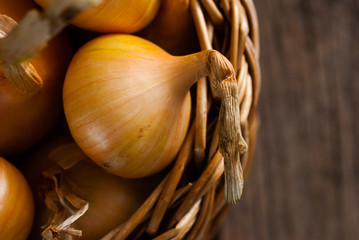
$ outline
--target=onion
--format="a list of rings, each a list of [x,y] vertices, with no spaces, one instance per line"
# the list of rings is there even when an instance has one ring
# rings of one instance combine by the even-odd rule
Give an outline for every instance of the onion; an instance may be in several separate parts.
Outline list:
[[[102,0],[102,3],[96,6],[92,7],[81,13],[73,19],[72,23],[77,26],[85,29],[100,32],[115,32],[130,33],[137,32],[151,22],[151,21],[155,16],[158,10],[160,4],[160,0],[135,0],[137,1],[129,0]],[[46,6],[49,0],[34,0],[41,6]]]
[[[23,240],[27,239],[29,233],[32,225],[34,213],[34,206],[32,193],[28,184],[21,172],[5,159],[0,156],[0,229],[0,239],[13,240]]]
[[[201,77],[211,75],[211,85],[214,95],[221,98],[220,120],[220,148],[226,163],[227,200],[233,204],[238,200],[241,194],[243,183],[239,154],[247,147],[240,130],[238,87],[235,77],[233,67],[225,57],[215,50],[208,50],[185,56],[175,57],[170,55],[154,44],[144,39],[135,36],[118,34],[100,37],[84,45],[75,55],[70,64],[65,80],[63,92],[63,100],[66,119],[72,135],[79,146],[92,160],[109,172],[124,177],[133,178],[146,176],[156,173],[168,165],[175,157],[184,139],[189,123],[191,105],[189,91],[190,87]]]
[[[61,98],[62,86],[65,73],[72,54],[71,44],[65,35],[61,35],[50,42],[47,47],[38,54],[38,57],[31,61],[31,64],[42,81],[43,86],[32,93],[25,93],[16,87],[9,79],[5,77],[3,70],[4,65],[0,65],[0,149],[0,155],[8,155],[20,152],[28,148],[40,140],[55,124],[62,112]],[[0,2],[0,11],[17,21],[21,19],[28,10],[35,6],[30,1],[24,0],[15,1],[9,0],[4,0]],[[4,23],[1,27],[6,27],[8,23]]]
[[[85,240],[99,239],[116,226],[126,221],[139,207],[158,182],[157,176],[151,178],[132,180],[127,180],[107,173],[90,161],[76,145],[67,132],[53,137],[44,144],[34,153],[29,162],[32,168],[27,170],[27,174],[32,185],[42,197],[45,202],[47,207],[41,202],[37,202],[36,222],[33,231],[32,236],[35,240],[39,238],[40,226],[46,226],[41,235],[46,239],[55,239],[55,236],[81,236]],[[71,224],[64,226],[64,221],[69,219]],[[47,179],[41,178],[41,170]],[[53,221],[49,225],[49,218]]]

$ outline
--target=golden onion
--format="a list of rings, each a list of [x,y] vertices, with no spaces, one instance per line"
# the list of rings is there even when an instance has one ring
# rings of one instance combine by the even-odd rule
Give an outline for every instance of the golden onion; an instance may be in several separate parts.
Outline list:
[[[100,32],[110,32],[133,33],[138,31],[150,23],[155,16],[158,10],[160,4],[160,0],[135,0],[137,1],[129,0],[103,0],[100,4],[92,7],[77,15],[72,21],[73,24],[79,27],[89,30]],[[47,5],[48,0],[36,0],[34,1],[43,7]]]
[[[23,240],[27,239],[29,233],[32,225],[34,213],[34,205],[32,193],[28,184],[25,178],[19,170],[4,158],[0,157],[0,239],[13,240]]]
[[[63,91],[63,100],[66,119],[72,135],[79,146],[94,162],[111,173],[124,177],[133,178],[146,176],[156,173],[168,165],[174,158],[180,149],[188,128],[191,109],[189,90],[193,84],[202,77],[211,75],[211,85],[213,94],[221,99],[221,106],[219,119],[220,125],[220,149],[226,163],[227,200],[232,203],[238,200],[242,190],[243,182],[239,156],[246,146],[241,134],[239,112],[238,87],[233,67],[225,57],[215,50],[208,50],[184,56],[173,56],[149,41],[135,36],[118,34],[103,36],[91,41],[81,47],[72,60],[66,75]]]
[[[39,53],[37,58],[33,59],[31,63],[35,70],[41,78],[43,82],[43,86],[36,91],[29,94],[23,92],[14,85],[10,80],[5,77],[0,64],[0,148],[0,154],[4,156],[20,152],[30,147],[40,140],[47,133],[53,128],[62,112],[61,94],[63,81],[68,64],[72,55],[72,49],[70,41],[64,34],[55,38],[49,42],[48,46]],[[16,21],[20,21],[29,9],[33,8],[34,4],[28,0],[21,0],[17,1],[9,0],[2,0],[0,3],[0,12],[12,18]]]

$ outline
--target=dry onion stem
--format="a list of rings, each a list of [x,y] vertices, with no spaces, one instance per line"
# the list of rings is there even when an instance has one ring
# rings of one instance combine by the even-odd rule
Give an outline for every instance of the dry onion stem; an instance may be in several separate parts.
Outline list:
[[[72,228],[71,225],[73,223],[79,218],[85,214],[89,207],[89,203],[80,198],[72,193],[64,192],[59,187],[58,182],[56,176],[51,173],[45,172],[44,175],[54,181],[56,195],[54,196],[53,192],[49,192],[45,193],[45,202],[47,207],[51,210],[56,210],[55,214],[50,224],[41,234],[44,240],[51,240],[60,238],[62,232],[63,233],[73,236],[82,236],[82,231]],[[58,207],[54,209],[52,207],[58,205]],[[71,205],[70,207],[66,202],[70,203]],[[66,217],[66,214],[70,214],[70,216]],[[72,210],[73,207],[76,211]],[[59,208],[59,204],[62,206]]]
[[[229,72],[221,79],[227,79],[222,82],[222,86],[218,88],[212,78],[210,82],[214,95],[222,99],[219,121],[220,127],[220,139],[219,146],[225,162],[225,175],[226,183],[225,198],[228,203],[232,205],[238,201],[242,193],[243,185],[243,175],[240,160],[240,154],[247,150],[247,146],[241,134],[239,118],[240,120],[239,103],[239,94],[238,85],[235,79],[233,65],[227,61],[221,60],[224,58],[214,58],[219,61],[215,65],[222,66],[217,69],[232,69],[230,74]],[[191,1],[192,13],[195,15],[194,20],[201,45],[202,48],[211,48],[211,42],[208,38],[207,27],[205,26],[205,22],[203,14],[197,1]],[[213,6],[206,1],[201,1],[206,3],[207,9],[213,9]],[[223,93],[225,92],[229,93],[226,98]],[[216,11],[214,9],[212,13],[213,16]],[[235,60],[235,67],[237,65]]]
[[[3,35],[0,44],[0,65],[6,78],[13,82],[18,88],[25,92],[31,92],[43,86],[42,80],[36,71],[28,61],[36,57],[40,51],[44,48],[51,39],[63,29],[74,16],[91,5],[99,4],[102,0],[51,0],[47,7],[41,13],[36,10],[30,10],[23,19],[17,26],[15,22],[1,15],[0,24],[0,35]]]
[[[89,207],[89,203],[74,194],[72,190],[77,187],[74,182],[71,182],[68,178],[67,181],[62,181],[63,171],[70,168],[77,163],[85,159],[85,155],[79,150],[75,144],[64,144],[53,150],[49,155],[49,159],[57,163],[58,166],[43,172],[43,175],[47,178],[51,180],[54,187],[49,187],[45,184],[41,187],[46,207],[55,213],[48,227],[41,234],[44,240],[51,240],[60,238],[62,233],[73,236],[82,236],[82,230],[72,229],[71,224],[73,223],[79,218],[85,214]]]
[[[221,106],[219,116],[219,146],[221,154],[224,158],[225,172],[225,198],[228,203],[232,205],[236,203],[240,198],[243,188],[243,175],[240,160],[240,154],[245,152],[247,149],[247,145],[241,134],[240,123],[239,94],[237,81],[235,77],[233,68],[230,62],[219,54],[210,56],[212,77],[210,82],[214,95],[221,97]],[[228,71],[218,71],[218,69],[224,69]],[[217,81],[220,79],[224,81]]]
[[[0,58],[0,66],[5,78],[11,81],[17,88],[27,92],[31,89],[35,89],[38,87],[42,87],[43,81],[41,77],[31,63],[26,62],[17,64],[7,64],[4,60]],[[6,37],[13,27],[17,25],[16,21],[6,15],[0,14],[0,49],[1,47],[1,43],[2,39]]]

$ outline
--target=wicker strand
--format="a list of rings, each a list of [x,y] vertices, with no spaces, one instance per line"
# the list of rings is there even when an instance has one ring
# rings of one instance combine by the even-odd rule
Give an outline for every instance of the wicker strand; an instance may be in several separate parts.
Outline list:
[[[260,90],[261,81],[261,77],[259,64],[259,60],[254,47],[251,40],[247,37],[245,52],[245,54],[248,60],[250,70],[251,70],[252,81],[253,87],[252,85],[253,93],[253,97],[250,112],[248,118],[251,123],[253,120],[254,115],[256,112],[256,110],[258,102]]]
[[[239,28],[240,24],[239,3],[238,5],[237,0],[232,0],[231,5],[231,23],[232,21],[231,27],[230,46],[229,55],[229,59],[231,62],[236,72],[238,71],[238,58],[239,38]]]
[[[217,6],[214,2],[213,0],[201,0],[201,2],[203,6],[206,10],[210,19],[216,28],[223,28],[224,24],[224,20],[223,16]]]
[[[183,239],[188,232],[191,228],[195,222],[198,213],[200,208],[201,200],[198,200],[191,208],[181,219],[176,226],[176,228],[181,228],[181,231],[177,236],[172,239],[174,240],[178,240]]]
[[[198,219],[193,228],[189,234],[187,238],[187,240],[195,240],[200,238],[201,231],[207,228],[213,209],[213,205],[215,192],[215,187],[212,187],[210,191],[205,195]]]
[[[142,221],[152,208],[158,199],[169,177],[169,173],[161,182],[147,199],[142,205],[132,216],[127,222],[114,229],[104,237],[100,240],[122,240],[128,237],[131,233]]]
[[[213,174],[219,169],[223,169],[223,158],[221,154],[220,154],[218,150],[216,154],[201,175],[199,179],[195,182],[191,190],[183,201],[182,203],[174,215],[170,222],[170,226],[172,226],[181,219],[196,201],[200,198],[201,193],[205,192],[203,190],[206,185],[210,179]]]
[[[249,141],[251,144],[249,145],[248,154],[248,159],[245,163],[244,168],[244,178],[246,179],[249,173],[249,168],[250,170],[253,159],[255,151],[257,140],[257,134],[260,122],[259,119],[258,114],[255,114],[251,123],[250,121],[249,128]]]
[[[242,103],[242,101],[244,98],[246,91],[246,85],[248,81],[246,81],[246,78],[248,74],[248,65],[247,61],[246,61],[244,56],[243,55],[242,60],[241,67],[237,77],[238,83],[240,87],[239,92],[239,102]]]
[[[243,56],[244,55],[246,40],[248,38],[249,30],[249,24],[247,19],[247,15],[245,10],[243,6],[240,2],[241,1],[237,0],[237,3],[239,8],[240,14],[239,13],[240,18],[239,29],[240,33],[239,34],[240,37],[238,45],[238,56],[239,58]],[[243,62],[239,62],[239,64],[238,68],[241,69],[241,63]]]
[[[258,20],[255,5],[254,6],[253,0],[241,0],[248,16],[248,18],[250,25],[250,37],[253,43],[254,48],[256,51],[256,56],[259,56],[260,50],[260,44],[259,33]]]
[[[171,229],[167,231],[159,236],[153,239],[154,240],[168,240],[172,239],[178,235],[181,231],[181,229],[176,228],[172,228],[174,229]]]
[[[252,79],[250,75],[247,75],[247,78],[245,79],[246,83],[245,85],[246,85],[245,93],[243,101],[242,101],[240,109],[241,109],[240,118],[241,116],[241,125],[245,124],[246,120],[247,121],[250,111],[252,103],[253,96],[252,85]]]
[[[190,157],[194,138],[194,124],[190,130],[181,149],[170,175],[166,185],[160,196],[159,200],[156,205],[155,209],[147,229],[147,234],[153,235],[157,232],[166,210],[171,200],[179,182],[182,175],[185,167]]]
[[[205,156],[206,140],[207,112],[207,83],[206,78],[201,78],[197,83],[197,92],[196,115],[196,123],[195,146],[195,159],[197,166],[201,166]],[[200,46],[202,50],[208,49],[212,49],[210,35],[207,26],[206,21],[198,1],[196,0],[191,0],[191,12],[193,16],[194,23],[199,39]]]

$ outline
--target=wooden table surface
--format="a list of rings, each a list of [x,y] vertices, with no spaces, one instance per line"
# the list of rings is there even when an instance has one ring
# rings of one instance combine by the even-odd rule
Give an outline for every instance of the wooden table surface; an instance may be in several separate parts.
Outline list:
[[[257,149],[250,174],[246,182],[243,198],[228,214],[218,239],[225,240],[352,240],[359,239],[359,76],[359,0],[254,0],[259,18],[261,37],[261,51],[262,87],[259,109],[261,120]]]

